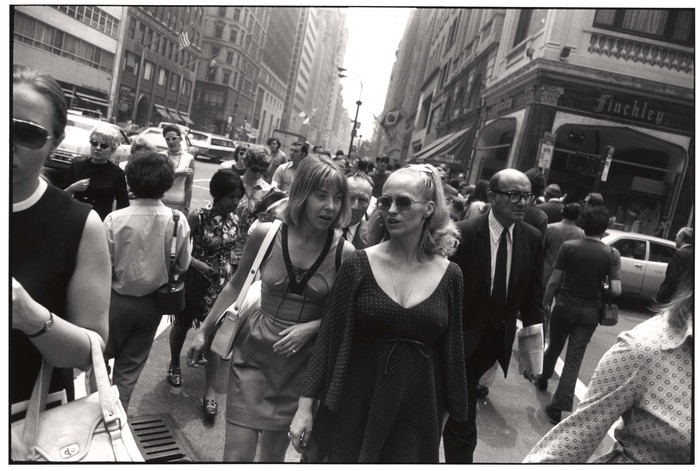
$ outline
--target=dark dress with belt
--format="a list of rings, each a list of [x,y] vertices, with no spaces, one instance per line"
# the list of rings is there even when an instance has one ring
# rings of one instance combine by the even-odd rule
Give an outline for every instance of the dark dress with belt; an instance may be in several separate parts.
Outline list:
[[[35,204],[24,210],[12,213],[11,226],[12,242],[10,255],[12,276],[19,281],[32,298],[59,317],[65,318],[67,288],[75,268],[75,262],[84,227],[90,210],[89,206],[75,201],[63,191],[49,185],[44,194]],[[22,331],[13,329],[10,338],[10,399],[12,403],[29,399],[42,361],[41,354]],[[54,368],[50,392],[66,389],[69,401],[74,399],[72,369]]]
[[[317,461],[352,463],[438,462],[440,438],[446,412],[458,420],[466,420],[467,399],[461,316],[462,304],[462,275],[457,265],[451,262],[433,294],[416,306],[405,308],[393,301],[377,284],[364,249],[352,254],[343,264],[325,306],[320,331],[302,383],[301,395],[321,399],[313,430],[313,437],[318,447]]]

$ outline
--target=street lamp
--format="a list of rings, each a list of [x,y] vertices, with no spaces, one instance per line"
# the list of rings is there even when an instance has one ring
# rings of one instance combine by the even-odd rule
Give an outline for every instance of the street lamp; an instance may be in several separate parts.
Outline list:
[[[337,67],[339,72],[338,77],[341,78],[345,78],[348,76],[343,74],[344,72],[352,74],[356,76],[360,83],[360,92],[359,97],[356,103],[357,106],[356,111],[355,118],[353,122],[353,126],[351,134],[350,144],[348,154],[348,161],[351,161],[352,147],[354,138],[356,133],[357,121],[359,113],[359,109],[362,103],[361,100],[363,85],[362,81],[358,75],[346,69],[341,67]]]

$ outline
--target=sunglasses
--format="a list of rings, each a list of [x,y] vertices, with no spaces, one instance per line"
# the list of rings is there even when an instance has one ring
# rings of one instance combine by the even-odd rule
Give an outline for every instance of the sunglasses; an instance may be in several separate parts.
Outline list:
[[[99,143],[99,142],[95,140],[91,140],[89,141],[92,147],[99,147],[99,148],[104,150],[110,147],[111,145],[108,143]]]
[[[377,199],[377,209],[384,211],[388,211],[391,207],[394,202],[398,211],[406,211],[410,210],[413,204],[420,203],[425,203],[428,201],[413,201],[409,196],[401,195],[402,196],[397,196],[395,200],[388,196],[382,196]]]
[[[266,166],[251,166],[250,169],[252,172],[259,173],[265,173],[268,169],[270,167]]]
[[[12,128],[12,135],[14,143],[26,148],[35,150],[43,147],[49,139],[53,138],[45,128],[35,123],[27,121],[15,119],[13,117]]]

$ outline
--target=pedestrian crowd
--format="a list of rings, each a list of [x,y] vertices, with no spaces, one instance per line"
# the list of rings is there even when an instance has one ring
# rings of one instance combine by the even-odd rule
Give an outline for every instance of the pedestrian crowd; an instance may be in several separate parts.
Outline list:
[[[214,421],[219,412],[214,386],[222,368],[229,368],[224,417],[226,425],[222,460],[228,462],[283,462],[290,443],[308,463],[438,463],[441,441],[447,463],[472,463],[478,441],[477,398],[487,397],[498,368],[507,376],[515,342],[527,334],[535,341],[524,374],[537,390],[547,390],[560,352],[567,346],[564,368],[544,414],[554,426],[527,455],[525,462],[587,462],[611,426],[615,427],[615,445],[598,462],[674,463],[692,460],[693,228],[681,228],[658,298],[657,315],[620,336],[614,346],[603,356],[578,407],[574,411],[574,388],[585,350],[597,327],[601,305],[621,293],[621,254],[601,241],[612,220],[601,195],[593,192],[580,202],[571,201],[536,168],[523,172],[508,167],[471,186],[461,172],[453,180],[448,165],[410,164],[399,167],[386,155],[356,159],[299,141],[291,145],[288,159],[276,137],[265,145],[240,143],[234,160],[223,163],[208,183],[212,202],[202,209],[191,209],[195,158],[186,150],[180,126],[162,128],[168,151],[158,154],[153,143],[140,138],[133,142],[129,159],[117,166],[110,160],[119,140],[112,126],[99,127],[90,134],[91,157],[73,164],[59,190],[41,177],[43,161],[61,142],[66,124],[66,102],[59,84],[48,75],[16,65],[13,70],[12,275],[12,331],[10,347],[10,394],[13,405],[29,398],[43,358],[55,367],[50,389],[74,399],[72,370],[90,368],[90,342],[83,329],[93,330],[103,338],[105,361],[113,359],[112,380],[126,411],[164,313],[171,316],[170,361],[162,370],[172,388],[181,387],[194,370],[181,368],[183,353],[189,366],[205,365],[206,381],[201,402],[203,416]],[[222,358],[210,349],[220,319],[244,291],[246,303],[230,355]],[[159,293],[175,279],[184,280],[184,304],[177,311],[163,313]],[[186,345],[188,330],[195,329],[194,338]],[[249,289],[250,273],[259,275]]]

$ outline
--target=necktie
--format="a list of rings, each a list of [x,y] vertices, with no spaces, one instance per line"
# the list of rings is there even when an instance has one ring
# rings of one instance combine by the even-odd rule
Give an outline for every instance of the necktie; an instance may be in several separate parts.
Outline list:
[[[343,227],[343,231],[342,235],[345,240],[351,242],[348,238],[349,232],[349,227],[345,227],[344,229]]]
[[[501,235],[497,252],[495,269],[493,287],[491,295],[491,323],[494,330],[500,328],[504,321],[507,302],[506,277],[507,269],[507,244],[508,230],[504,228]]]

